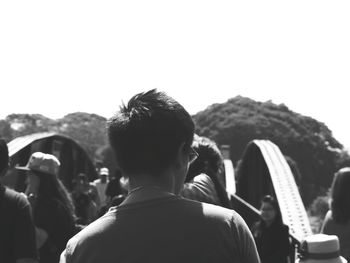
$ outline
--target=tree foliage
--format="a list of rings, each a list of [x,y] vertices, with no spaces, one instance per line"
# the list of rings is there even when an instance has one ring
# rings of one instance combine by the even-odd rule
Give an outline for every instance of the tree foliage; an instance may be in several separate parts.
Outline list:
[[[283,154],[291,158],[287,158],[295,173],[300,174],[297,177],[304,200],[307,204],[317,196],[326,192],[330,185],[334,172],[345,165],[350,166],[350,157],[341,144],[333,137],[331,132],[326,125],[312,118],[291,111],[284,104],[278,105],[271,102],[257,102],[248,98],[239,96],[229,100],[225,103],[212,105],[193,116],[196,124],[196,133],[208,137],[222,145],[227,144],[231,146],[231,158],[234,164],[239,161],[246,146],[252,139],[267,139],[279,146]],[[113,159],[112,155],[105,145],[107,145],[106,126],[106,119],[99,115],[80,112],[76,112],[67,115],[60,119],[54,120],[39,114],[12,114],[0,121],[0,136],[9,141],[17,137],[37,132],[52,131],[71,137],[75,140],[85,149],[92,159],[96,158]]]
[[[94,160],[96,150],[100,147],[107,144],[106,127],[106,118],[98,115],[80,112],[76,112],[67,115],[60,119],[54,120],[39,114],[12,114],[7,116],[4,120],[0,120],[0,137],[3,137],[8,142],[17,137],[39,132],[52,131],[70,137],[75,140],[86,150],[90,157]]]
[[[80,112],[75,112],[77,113],[72,113],[65,116],[61,119],[57,120],[58,131],[62,134],[69,136],[78,142],[88,153],[94,159],[96,150],[103,145],[107,144],[106,127],[106,118],[98,115]]]
[[[6,117],[5,121],[10,128],[11,129],[8,131],[10,139],[26,135],[33,133],[50,131],[55,129],[55,121],[40,114],[11,114]]]
[[[322,193],[330,186],[334,172],[349,161],[349,155],[343,148],[342,144],[335,139],[326,125],[312,118],[294,112],[290,110],[284,105],[276,105],[270,101],[266,102],[258,102],[248,98],[238,96],[220,104],[214,104],[193,116],[196,124],[196,131],[199,135],[206,136],[214,140],[219,144],[226,144],[231,146],[231,158],[234,164],[239,161],[248,142],[255,139],[267,139],[279,146],[282,152],[296,162],[301,174],[301,190],[307,204],[315,197]]]

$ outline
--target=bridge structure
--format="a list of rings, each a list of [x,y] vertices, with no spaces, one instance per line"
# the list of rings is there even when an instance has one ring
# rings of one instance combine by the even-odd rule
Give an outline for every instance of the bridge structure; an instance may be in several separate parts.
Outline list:
[[[289,226],[290,231],[293,236],[299,240],[312,233],[308,217],[292,172],[286,160],[277,145],[267,140],[254,140],[247,145],[240,166],[240,177],[237,183],[237,190],[236,194],[253,206],[259,208],[261,199],[264,195],[269,194],[273,196],[277,199],[284,223]]]
[[[226,186],[230,197],[233,208],[243,217],[249,226],[259,219],[260,214],[259,209],[262,197],[268,194],[274,196],[278,202],[280,211],[282,216],[283,223],[289,226],[292,247],[294,248],[291,253],[291,258],[294,258],[296,248],[304,237],[312,234],[310,223],[296,183],[292,172],[286,160],[278,146],[269,140],[252,140],[246,147],[239,165],[237,174],[239,177],[237,179],[229,164],[230,160],[225,159],[225,168],[229,167],[225,174],[226,180]],[[235,188],[231,185],[234,181]],[[232,189],[236,190],[232,194]]]
[[[273,196],[277,199],[282,216],[283,223],[289,226],[293,246],[297,246],[304,237],[312,234],[310,225],[305,208],[299,193],[298,188],[291,170],[279,147],[270,141],[266,140],[253,140],[247,145],[238,168],[239,172],[239,179],[235,175],[235,171],[227,149],[222,148],[224,159],[226,188],[233,208],[243,217],[249,226],[259,219],[260,214],[259,209],[261,200],[263,196],[268,194]],[[69,189],[72,184],[72,182],[76,175],[81,172],[86,173],[91,180],[97,177],[96,170],[93,163],[90,158],[81,146],[71,138],[54,133],[38,133],[17,138],[8,143],[11,167],[18,165],[22,166],[26,164],[31,154],[36,151],[40,151],[53,154],[61,161],[61,168],[59,177]],[[19,191],[23,190],[24,181],[21,176],[15,175],[8,184]],[[15,173],[21,173],[14,169]]]
[[[72,185],[74,180],[79,173],[85,173],[90,180],[97,178],[97,173],[94,165],[91,159],[86,152],[76,141],[69,137],[52,132],[46,132],[42,133],[36,133],[24,136],[18,137],[8,143],[9,154],[10,158],[10,170],[8,174],[4,179],[5,184],[18,191],[23,191],[25,187],[25,176],[20,176],[25,172],[13,169],[16,166],[25,166],[27,163],[32,153],[38,151],[55,155],[59,160],[61,164],[59,174],[59,178],[61,179],[68,189],[72,190]]]

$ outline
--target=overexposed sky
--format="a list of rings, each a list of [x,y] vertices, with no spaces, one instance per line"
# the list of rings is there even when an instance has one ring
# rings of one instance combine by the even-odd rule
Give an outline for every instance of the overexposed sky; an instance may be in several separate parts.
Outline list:
[[[238,95],[246,96],[259,101],[271,100],[276,103],[284,103],[292,110],[323,122],[332,130],[335,138],[350,148],[349,91],[350,81],[350,1],[280,1],[190,1],[152,1],[50,1],[0,1],[0,86],[1,92],[0,119],[12,113],[39,113],[52,118],[62,117],[67,113],[82,111],[110,117],[122,100],[126,101],[135,93],[153,88],[165,91],[181,103],[193,114],[216,102],[223,102]]]

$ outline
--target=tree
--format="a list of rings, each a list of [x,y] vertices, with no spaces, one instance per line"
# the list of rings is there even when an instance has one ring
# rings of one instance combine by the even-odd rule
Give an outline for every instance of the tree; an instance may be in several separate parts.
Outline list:
[[[13,139],[13,131],[9,123],[5,120],[0,120],[0,138],[1,138],[8,142]]]
[[[5,119],[0,121],[0,131],[2,136],[8,141],[9,141],[17,137],[40,132],[45,132],[49,131],[68,136],[77,141],[87,152],[92,159],[94,159],[95,151],[100,147],[107,144],[106,128],[106,118],[98,115],[80,112],[76,112],[67,115],[60,119],[54,120],[51,119],[39,114],[14,114],[8,115]]]
[[[258,139],[267,139],[279,146],[283,154],[290,156],[297,164],[299,168],[301,176],[301,190],[307,204],[315,197],[328,188],[331,183],[334,172],[339,169],[340,163],[346,163],[349,159],[349,155],[345,153],[342,145],[333,137],[331,132],[326,125],[310,117],[303,116],[290,110],[284,105],[278,105],[274,104],[270,101],[266,102],[257,102],[251,99],[239,96],[220,104],[214,104],[193,116],[196,126],[196,132],[200,135],[208,137],[220,144],[226,144],[230,145],[231,151],[231,160],[235,163],[240,159],[246,146],[251,140]],[[342,162],[338,161],[342,157]]]
[[[77,113],[72,113],[65,116],[61,119],[57,120],[57,124],[58,130],[61,134],[67,135],[75,140],[85,149],[92,159],[94,159],[96,150],[100,147],[107,144],[106,125],[107,119],[99,115],[80,112],[75,112]]]
[[[53,130],[54,125],[55,121],[40,114],[12,114],[7,116],[5,120],[10,126],[12,130],[12,132],[13,138],[39,132],[44,132],[48,131]]]

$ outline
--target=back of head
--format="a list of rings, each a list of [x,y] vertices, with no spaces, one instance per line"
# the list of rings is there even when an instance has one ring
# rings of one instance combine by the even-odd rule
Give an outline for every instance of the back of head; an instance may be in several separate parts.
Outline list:
[[[223,167],[223,158],[220,151],[215,142],[206,137],[194,135],[194,141],[192,145],[193,149],[198,153],[198,157],[190,166],[186,178],[186,182],[190,182],[195,177],[200,174],[205,174],[209,176],[213,183],[217,194],[220,201],[220,205],[227,208],[231,208],[230,202],[225,188],[219,179],[222,167]]]
[[[115,152],[118,165],[122,171],[128,174],[137,173],[159,174],[171,164],[181,144],[185,143],[186,146],[190,147],[192,143],[194,130],[194,124],[192,119],[188,112],[176,101],[164,93],[151,90],[150,91],[138,94],[131,98],[127,105],[123,105],[117,113],[109,120],[108,127],[108,132],[111,145]]]
[[[194,139],[193,145],[194,150],[198,153],[198,157],[190,166],[186,180],[186,181],[190,181],[197,175],[204,173],[210,176],[213,172],[217,177],[221,171],[223,163],[223,158],[220,151],[215,142],[206,137],[199,136],[195,136]]]
[[[5,140],[1,139],[0,140],[0,176],[1,176],[3,172],[7,169],[9,161],[9,157],[8,148],[6,143]]]
[[[349,188],[350,190],[350,167],[346,167],[341,169],[336,173],[332,184],[331,191],[331,208],[333,217],[336,222],[341,223],[347,223],[350,219],[350,193]]]

